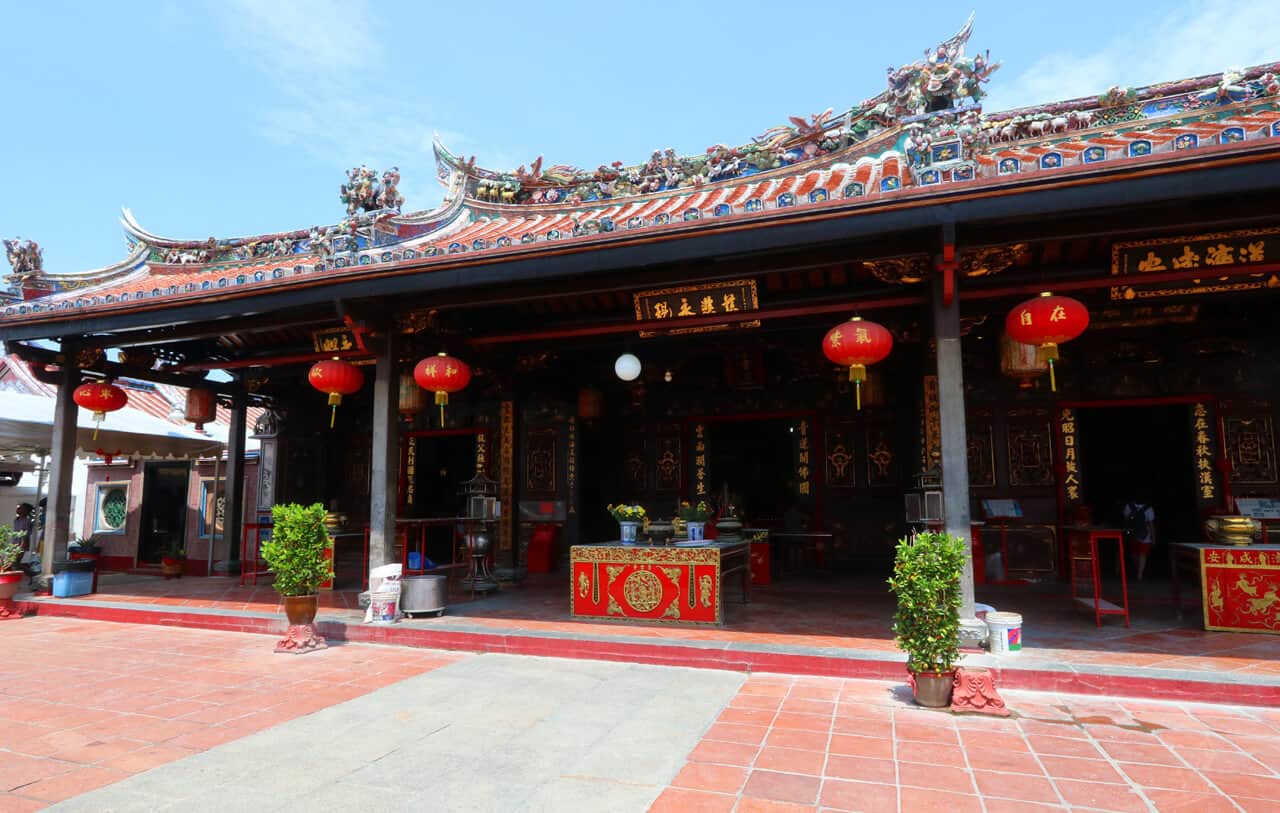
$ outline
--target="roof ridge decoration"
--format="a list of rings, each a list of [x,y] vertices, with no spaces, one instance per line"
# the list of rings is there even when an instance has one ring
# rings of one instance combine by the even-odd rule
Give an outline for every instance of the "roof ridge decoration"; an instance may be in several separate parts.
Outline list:
[[[492,204],[578,204],[660,192],[694,189],[808,162],[830,163],[883,131],[939,111],[973,111],[972,126],[976,126],[978,105],[985,92],[982,86],[1001,65],[990,61],[989,51],[969,57],[963,52],[973,30],[973,14],[955,35],[923,53],[925,58],[887,71],[887,89],[836,116],[833,108],[804,117],[790,116],[789,123],[772,127],[746,144],[733,147],[722,144],[711,145],[702,155],[680,156],[672,149],[655,150],[645,164],[625,166],[620,160],[588,172],[561,163],[544,169],[542,156],[512,172],[496,172],[476,167],[474,156],[465,161],[449,152],[437,137],[434,144],[440,179],[452,195],[461,194],[472,200]]]

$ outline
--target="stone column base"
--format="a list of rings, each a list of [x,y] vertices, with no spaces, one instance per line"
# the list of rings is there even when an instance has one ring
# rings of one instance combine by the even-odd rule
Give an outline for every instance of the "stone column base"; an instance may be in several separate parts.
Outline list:
[[[314,624],[306,624],[304,625],[290,625],[284,638],[277,642],[275,649],[275,653],[301,654],[327,648],[326,640],[317,633]]]
[[[1010,712],[996,690],[992,673],[989,669],[958,667],[956,673],[952,697],[951,711],[958,713],[977,713],[998,716],[1009,716]]]

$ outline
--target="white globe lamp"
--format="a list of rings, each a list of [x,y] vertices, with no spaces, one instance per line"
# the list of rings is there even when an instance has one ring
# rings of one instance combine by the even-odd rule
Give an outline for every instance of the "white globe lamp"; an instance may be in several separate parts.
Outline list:
[[[634,354],[626,353],[619,356],[615,362],[615,373],[619,379],[629,382],[635,380],[641,374],[641,362]]]

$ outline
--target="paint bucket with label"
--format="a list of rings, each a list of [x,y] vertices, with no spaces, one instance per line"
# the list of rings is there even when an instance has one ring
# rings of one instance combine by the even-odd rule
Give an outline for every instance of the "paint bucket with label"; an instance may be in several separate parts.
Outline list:
[[[370,595],[371,621],[376,624],[390,624],[395,622],[397,615],[397,606],[399,598],[399,591],[375,592]]]
[[[985,619],[990,631],[989,644],[991,655],[1005,655],[1017,653],[1022,649],[1021,635],[1022,631],[1022,618],[1020,614],[1008,612],[987,612]]]

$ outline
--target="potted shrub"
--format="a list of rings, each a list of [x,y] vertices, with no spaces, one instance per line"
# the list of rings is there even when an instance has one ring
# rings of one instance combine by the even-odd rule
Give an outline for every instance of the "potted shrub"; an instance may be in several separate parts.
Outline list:
[[[683,500],[679,509],[679,516],[685,522],[688,538],[691,542],[705,540],[705,522],[711,517],[711,511],[705,501],[698,501],[695,505]]]
[[[261,541],[262,556],[274,576],[274,587],[282,597],[289,627],[286,637],[277,644],[276,652],[304,652],[325,647],[324,639],[315,632],[314,622],[318,607],[318,591],[321,584],[333,579],[332,562],[325,556],[332,543],[325,526],[326,511],[322,504],[309,505],[281,504],[272,508],[273,524],[270,537]]]
[[[619,524],[620,528],[620,539],[623,544],[635,544],[637,537],[637,530],[644,521],[646,516],[646,512],[643,506],[636,504],[630,505],[620,504],[607,506],[607,509]]]
[[[161,558],[161,564],[162,574],[165,579],[175,578],[182,578],[183,574],[185,558],[185,551],[182,546],[175,543],[165,550]]]
[[[13,609],[11,601],[21,587],[25,573],[17,568],[17,564],[23,553],[23,547],[15,538],[15,532],[8,526],[0,526],[0,617],[10,617],[20,614]]]
[[[893,576],[887,581],[898,599],[893,628],[897,645],[906,653],[914,700],[922,706],[944,707],[950,704],[955,664],[959,657],[959,614],[961,599],[961,579],[966,554],[964,541],[944,533],[924,533],[902,539],[897,545]]]

